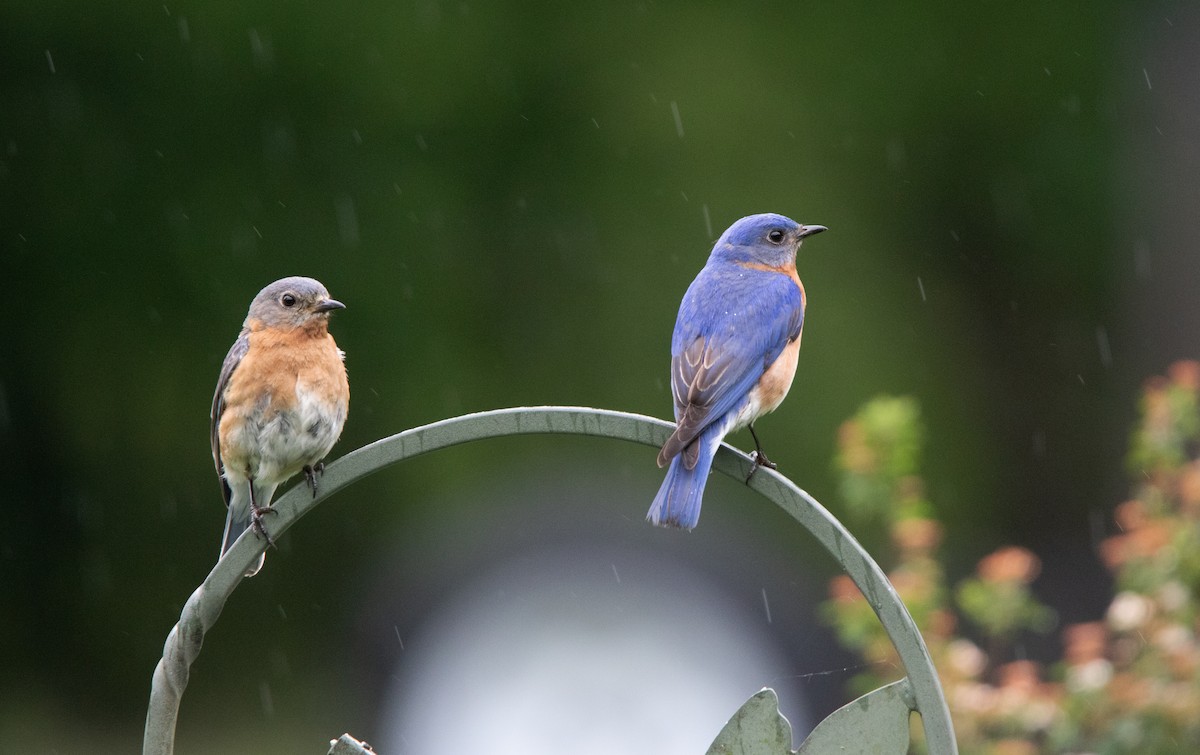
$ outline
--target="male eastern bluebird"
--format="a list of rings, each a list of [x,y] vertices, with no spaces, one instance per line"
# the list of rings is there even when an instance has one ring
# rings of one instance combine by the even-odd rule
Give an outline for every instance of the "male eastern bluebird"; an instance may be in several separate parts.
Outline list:
[[[671,465],[646,517],[652,524],[692,530],[698,522],[704,488],[716,450],[727,433],[748,425],[756,445],[755,464],[775,468],[763,453],[753,429],[753,421],[778,407],[786,395],[795,375],[806,301],[804,289],[796,270],[796,254],[804,238],[828,229],[820,225],[802,225],[775,213],[746,216],[729,227],[716,243],[707,262],[688,289],[682,301],[672,339],[671,383],[677,427],[658,455],[658,467]]]
[[[269,284],[252,300],[243,328],[224,361],[213,399],[210,438],[212,452],[228,511],[221,551],[223,556],[244,530],[251,526],[273,543],[262,523],[277,486],[301,470],[316,496],[318,474],[324,469],[321,461],[340,436],[348,412],[349,390],[343,354],[327,330],[331,313],[346,306],[331,297],[322,283],[307,277],[288,277]],[[253,577],[262,566],[265,554],[245,574]]]

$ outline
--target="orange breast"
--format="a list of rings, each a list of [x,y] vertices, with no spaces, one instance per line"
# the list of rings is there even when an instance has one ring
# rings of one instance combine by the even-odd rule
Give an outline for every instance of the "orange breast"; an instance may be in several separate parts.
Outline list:
[[[340,406],[344,417],[349,391],[344,363],[333,339],[326,331],[318,334],[298,329],[291,331],[260,330],[251,332],[249,349],[231,376],[225,392],[225,410],[218,428],[222,457],[227,467],[243,468],[258,451],[257,427],[262,427],[275,415],[294,410],[297,399],[297,382],[302,382],[308,390],[320,393],[322,398]]]
[[[790,389],[796,372],[801,339],[799,335],[795,340],[788,343],[781,353],[764,373],[757,386],[752,392],[757,394],[756,398],[759,406],[759,415],[773,411],[780,405]]]

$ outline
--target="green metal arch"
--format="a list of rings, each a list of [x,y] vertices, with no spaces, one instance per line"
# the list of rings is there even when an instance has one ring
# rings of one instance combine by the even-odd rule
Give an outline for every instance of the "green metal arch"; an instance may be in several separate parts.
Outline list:
[[[615,438],[660,447],[675,427],[672,423],[642,415],[581,407],[520,407],[469,414],[410,429],[359,448],[326,466],[317,497],[313,498],[305,485],[296,485],[273,504],[279,514],[271,519],[272,532],[279,534],[328,497],[359,479],[405,459],[474,440],[525,434],[568,434]],[[913,620],[884,573],[851,534],[821,504],[780,474],[762,467],[752,478],[749,486],[781,507],[806,528],[843,567],[873,608],[902,660],[911,692],[912,709],[921,714],[928,746],[931,753],[958,753],[948,708],[928,650]],[[247,568],[266,547],[265,541],[244,533],[185,603],[180,620],[167,637],[163,655],[154,672],[143,747],[144,755],[172,754],[180,699],[187,684],[190,666],[198,654],[205,634],[212,626]],[[744,480],[753,465],[750,457],[723,443],[713,465],[717,471]]]

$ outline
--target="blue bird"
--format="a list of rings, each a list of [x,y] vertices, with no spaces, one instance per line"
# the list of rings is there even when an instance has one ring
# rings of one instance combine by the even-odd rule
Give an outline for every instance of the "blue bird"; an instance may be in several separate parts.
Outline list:
[[[677,427],[658,454],[658,467],[670,466],[646,517],[652,524],[692,530],[698,521],[705,486],[717,448],[727,434],[748,425],[756,446],[755,464],[775,468],[763,453],[752,422],[779,407],[795,376],[806,302],[804,289],[796,270],[796,254],[804,238],[828,229],[819,225],[802,225],[782,215],[768,213],[744,217],[729,227],[716,243],[707,262],[688,289],[681,304],[672,339],[671,383]]]

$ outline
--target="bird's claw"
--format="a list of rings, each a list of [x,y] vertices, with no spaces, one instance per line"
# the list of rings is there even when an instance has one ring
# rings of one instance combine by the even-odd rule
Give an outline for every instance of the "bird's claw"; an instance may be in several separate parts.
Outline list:
[[[251,526],[256,535],[266,539],[269,547],[277,546],[274,539],[267,531],[263,521],[266,514],[278,514],[277,510],[270,506],[262,508],[252,507],[251,516]]]
[[[778,469],[778,464],[771,461],[759,450],[750,451],[750,456],[752,463],[751,469],[744,482],[748,485],[759,467],[766,467],[772,470]]]
[[[303,472],[306,483],[311,489],[313,498],[316,497],[318,489],[318,478],[323,476],[325,467],[324,462],[322,461],[312,465],[308,465],[303,468]]]

